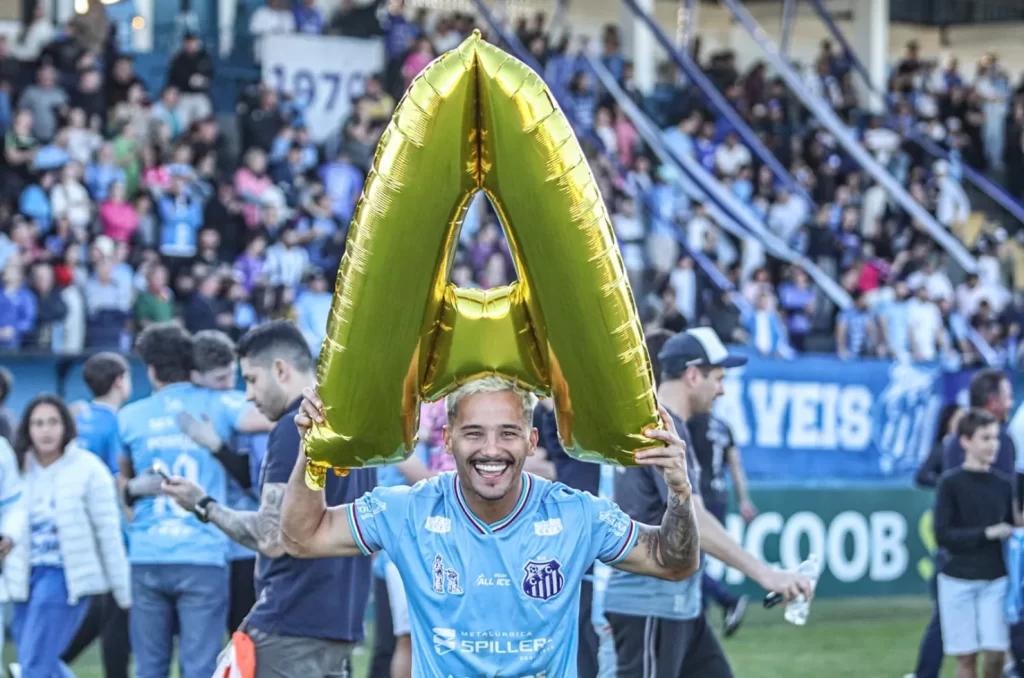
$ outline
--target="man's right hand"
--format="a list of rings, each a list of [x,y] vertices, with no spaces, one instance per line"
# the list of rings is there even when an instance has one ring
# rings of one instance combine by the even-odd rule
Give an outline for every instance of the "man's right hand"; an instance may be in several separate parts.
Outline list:
[[[1009,538],[1013,533],[1013,526],[1007,523],[1001,523],[989,526],[985,530],[985,534],[986,538],[993,541],[997,540],[1001,541]]]
[[[303,438],[314,423],[324,423],[324,407],[322,402],[313,388],[305,388],[302,393],[303,397],[300,406],[298,414],[293,418],[300,434]]]

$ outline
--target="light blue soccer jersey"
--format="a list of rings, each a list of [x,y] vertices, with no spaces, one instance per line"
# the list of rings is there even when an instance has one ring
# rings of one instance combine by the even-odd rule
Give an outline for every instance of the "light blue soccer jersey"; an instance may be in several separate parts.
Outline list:
[[[411,618],[414,676],[456,678],[572,678],[576,675],[580,582],[596,559],[614,565],[626,557],[639,536],[636,524],[610,501],[526,474],[519,502],[509,517],[487,526],[470,512],[454,473],[444,473],[413,486],[379,487],[348,507],[350,526],[360,549],[366,554],[384,550],[396,565],[404,583]]]
[[[75,421],[80,445],[101,458],[115,476],[119,473],[118,463],[121,447],[118,434],[118,422],[117,413],[110,406],[92,401],[76,417]]]
[[[159,461],[174,475],[179,475],[194,481],[218,502],[226,502],[226,473],[211,451],[198,445],[182,432],[178,424],[178,413],[185,411],[198,418],[208,415],[222,440],[229,440],[250,407],[238,391],[215,391],[199,388],[188,383],[178,383],[164,387],[151,396],[126,406],[118,416],[120,435],[125,454],[129,455],[136,473],[142,473]],[[129,526],[129,560],[136,564],[181,564],[224,565],[228,550],[228,538],[214,526],[201,523],[195,515],[183,509],[169,496],[139,498],[134,507],[134,518]]]

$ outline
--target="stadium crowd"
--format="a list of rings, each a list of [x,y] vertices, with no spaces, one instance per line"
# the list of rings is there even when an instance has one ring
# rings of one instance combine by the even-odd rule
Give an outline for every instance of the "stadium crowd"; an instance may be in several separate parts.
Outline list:
[[[384,36],[388,60],[385,72],[369,79],[347,122],[324,145],[311,142],[300,104],[260,85],[247,89],[238,104],[238,145],[212,113],[209,92],[215,78],[214,61],[194,34],[185,34],[161,91],[149,91],[113,39],[102,40],[103,22],[84,14],[54,33],[40,13],[17,39],[0,41],[0,124],[4,137],[0,248],[4,292],[0,297],[0,345],[4,350],[75,352],[130,347],[133,334],[153,322],[179,317],[190,331],[219,328],[236,336],[267,318],[294,318],[315,346],[319,346],[348,226],[375,147],[404,88],[437,54],[456,45],[476,24],[468,14],[413,14],[394,1],[387,12],[346,4],[331,18],[306,1],[293,9],[276,0],[254,12],[249,25],[257,59],[263,35],[293,31]],[[653,161],[628,118],[600,89],[568,31],[539,15],[518,21],[517,36],[543,66],[545,77],[567,93],[563,104],[601,148],[589,148],[646,323],[676,329],[707,323],[733,343],[747,343],[763,354],[786,356],[804,350],[838,351],[842,355],[979,361],[976,336],[994,348],[999,362],[1016,362],[1024,312],[1014,261],[1024,231],[994,223],[974,243],[980,273],[962,277],[927,235],[864,174],[760,62],[741,74],[733,53],[719,52],[702,61],[710,79],[813,197],[818,209],[785,189],[671,65],[663,64],[653,92],[638,91],[614,26],[607,27],[600,44],[602,60],[652,119],[666,129],[665,143],[693,156],[774,232],[836,278],[857,302],[840,314],[804,273],[721,231],[702,206],[686,199],[670,172]],[[893,70],[894,116],[866,117],[857,106],[849,64],[826,43],[807,81],[843,115],[861,140],[944,225],[958,231],[972,218],[970,202],[958,179],[961,161],[1019,178],[1024,97],[993,58],[982,63],[974,80],[960,76],[955,60],[940,68],[923,60],[913,45]],[[515,271],[495,216],[481,196],[467,220],[451,278],[459,284],[488,287],[509,282]],[[951,162],[935,161],[908,139],[917,128],[955,152]],[[730,286],[716,285],[707,268],[716,266]]]

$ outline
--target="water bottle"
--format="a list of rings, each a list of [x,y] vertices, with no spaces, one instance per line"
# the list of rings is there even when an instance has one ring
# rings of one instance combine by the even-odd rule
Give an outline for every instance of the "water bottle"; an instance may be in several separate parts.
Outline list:
[[[784,614],[785,621],[798,626],[805,625],[809,614],[810,604],[803,595],[799,595],[786,606]],[[809,579],[813,589],[816,585],[820,574],[819,557],[815,554],[811,554],[797,569],[797,573]]]

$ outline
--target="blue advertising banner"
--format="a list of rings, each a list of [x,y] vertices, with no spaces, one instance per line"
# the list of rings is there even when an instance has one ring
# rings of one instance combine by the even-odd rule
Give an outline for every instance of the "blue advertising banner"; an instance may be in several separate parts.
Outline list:
[[[730,424],[750,480],[818,480],[822,479],[877,480],[909,476],[927,454],[934,439],[938,417],[944,404],[956,398],[952,388],[947,391],[946,375],[939,365],[920,365],[871,360],[852,362],[826,356],[803,356],[796,360],[778,360],[753,357],[745,367],[728,371],[724,395],[716,404],[716,413]]]

